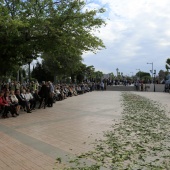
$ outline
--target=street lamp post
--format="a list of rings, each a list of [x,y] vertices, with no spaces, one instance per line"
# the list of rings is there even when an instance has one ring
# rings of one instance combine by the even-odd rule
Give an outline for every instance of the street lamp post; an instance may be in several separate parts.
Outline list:
[[[129,72],[132,74],[132,81],[134,81],[133,72]]]
[[[153,75],[154,73],[154,93],[155,91],[155,79],[156,71],[155,69]]]
[[[152,85],[153,83],[153,73],[154,75],[153,70],[153,61],[152,63],[148,63],[146,64],[151,64],[152,66]]]
[[[117,77],[118,77],[118,73],[119,69],[118,68],[116,69],[117,73]]]

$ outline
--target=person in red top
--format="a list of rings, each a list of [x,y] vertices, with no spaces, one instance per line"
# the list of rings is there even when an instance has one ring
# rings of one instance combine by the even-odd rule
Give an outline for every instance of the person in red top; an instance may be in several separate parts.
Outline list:
[[[4,97],[4,91],[1,91],[0,94],[0,109],[4,110],[3,111],[2,116],[2,118],[9,118],[8,115],[9,110],[10,112],[10,106],[7,102]]]
[[[11,97],[9,96],[10,92],[8,91],[6,91],[4,95],[4,97],[10,108],[10,112],[12,116],[12,117],[16,117],[18,115],[16,111],[16,108],[14,104],[12,104]]]

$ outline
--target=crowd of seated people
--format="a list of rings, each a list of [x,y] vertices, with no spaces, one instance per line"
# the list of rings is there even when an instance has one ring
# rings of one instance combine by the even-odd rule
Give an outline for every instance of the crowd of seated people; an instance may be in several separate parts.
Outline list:
[[[61,100],[65,99],[69,97],[80,95],[80,94],[84,94],[84,93],[93,91],[93,86],[90,84],[86,84],[72,85],[62,84],[58,84],[55,86],[54,95],[54,100]]]
[[[94,88],[93,84],[84,84],[84,83],[77,85],[59,84],[53,85],[53,83],[49,81],[47,82],[44,81],[40,84],[36,82],[32,82],[29,84],[21,84],[18,82],[13,82],[9,84],[5,84],[1,85],[0,94],[0,110],[1,116],[2,118],[17,117],[19,114],[20,110],[24,111],[28,113],[32,113],[33,110],[43,108],[49,107],[53,107],[53,105],[56,101],[60,101],[66,99],[70,97],[81,95],[85,93],[90,92],[94,90]]]

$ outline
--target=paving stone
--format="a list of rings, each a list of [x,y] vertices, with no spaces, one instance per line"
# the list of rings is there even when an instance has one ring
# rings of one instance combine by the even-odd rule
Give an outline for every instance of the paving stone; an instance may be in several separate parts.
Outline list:
[[[69,158],[66,155],[73,157],[77,154],[91,150],[94,146],[90,144],[96,139],[103,138],[103,131],[109,130],[112,124],[121,119],[121,114],[122,110],[121,103],[121,92],[103,91],[105,92],[98,91],[66,99],[55,103],[52,108],[38,109],[29,114],[22,111],[18,118],[0,119],[0,170],[51,170],[55,167],[55,159],[60,156],[65,164]],[[170,109],[169,102],[170,94],[165,93],[133,92],[138,94],[163,103],[163,104],[167,105],[167,114]],[[61,170],[65,165],[62,164],[56,167]]]

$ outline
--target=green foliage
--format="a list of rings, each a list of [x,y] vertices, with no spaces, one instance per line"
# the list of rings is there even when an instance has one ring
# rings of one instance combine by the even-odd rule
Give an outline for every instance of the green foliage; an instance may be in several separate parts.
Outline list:
[[[165,78],[167,74],[167,72],[162,70],[160,70],[158,74],[159,76],[159,80],[161,80],[165,79]]]
[[[114,73],[112,71],[109,75],[110,79],[112,79],[112,81],[115,77]]]
[[[170,65],[170,59],[169,57],[166,61],[167,64]]]
[[[31,76],[40,82],[45,81],[53,81],[54,78],[52,73],[48,69],[44,63],[43,61],[42,64],[38,63],[36,65],[31,74],[33,75]]]
[[[169,57],[166,61],[166,63],[165,67],[167,71],[170,69],[170,59]]]
[[[169,79],[168,78],[170,66],[170,59],[169,57],[166,61],[166,63],[165,67],[167,71],[166,72],[165,80]]]
[[[77,68],[77,71],[75,73],[78,83],[81,83],[84,79],[86,74],[86,70],[87,66],[85,64],[81,63]]]
[[[57,76],[58,81],[60,79],[61,81],[63,77],[64,79],[70,77],[72,78],[72,82],[74,82],[75,79],[77,74],[81,74],[80,68],[82,64],[82,60],[81,56],[76,56],[63,54],[62,56],[56,56],[53,53],[49,54],[44,54],[43,57],[44,58],[43,62],[46,67],[52,75]],[[53,61],[52,63],[52,59],[53,57]],[[50,58],[49,56],[50,54]]]
[[[97,72],[94,72],[94,76],[96,81],[101,81],[101,80],[103,76],[103,72],[99,71],[95,71]]]
[[[78,83],[81,83],[84,79],[84,74],[80,73],[79,73],[76,78]]]
[[[140,71],[135,74],[137,75],[135,76],[140,77],[141,80],[145,80],[148,79],[146,80],[151,79],[150,73]]]
[[[63,1],[43,0],[21,0],[17,1],[9,0],[2,0],[0,3],[0,49],[1,50],[0,57],[0,67],[7,64],[12,65],[20,66],[29,62],[37,58],[39,54],[44,54],[43,56],[49,57],[52,61],[54,60],[56,64],[58,63],[62,70],[65,68],[74,72],[75,65],[71,66],[78,57],[80,62],[82,53],[86,51],[91,51],[96,52],[100,49],[105,47],[102,40],[97,37],[92,33],[105,24],[104,20],[97,16],[105,11],[104,9],[92,10],[84,10],[85,5],[86,5],[84,1],[73,1],[67,0]],[[3,74],[7,72],[7,69],[3,68],[0,70]]]
[[[94,78],[95,74],[95,69],[93,65],[89,66],[87,66],[85,70],[85,74],[87,79],[92,80],[90,79]]]

